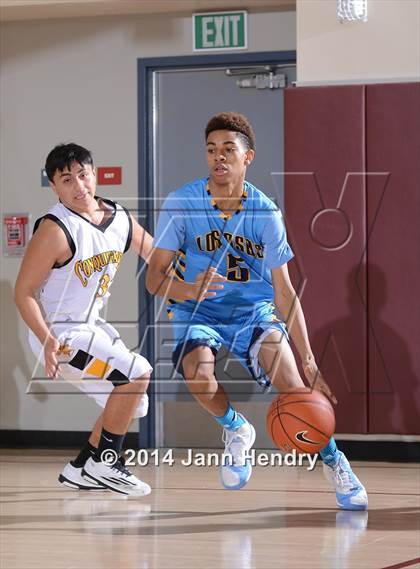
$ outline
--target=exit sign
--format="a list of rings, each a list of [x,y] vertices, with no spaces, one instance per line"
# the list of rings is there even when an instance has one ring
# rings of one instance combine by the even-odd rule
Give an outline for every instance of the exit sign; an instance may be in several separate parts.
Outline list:
[[[203,13],[193,14],[193,33],[194,43],[193,47],[194,51],[198,51],[209,50],[213,51],[218,50],[224,50],[247,49],[247,11],[233,11],[231,12],[209,13]]]

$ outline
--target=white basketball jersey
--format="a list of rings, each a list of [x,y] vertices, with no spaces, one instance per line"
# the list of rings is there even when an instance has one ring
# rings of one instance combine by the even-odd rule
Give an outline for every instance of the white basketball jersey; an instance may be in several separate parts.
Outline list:
[[[79,214],[58,203],[44,216],[37,221],[34,228],[34,233],[43,219],[50,219],[58,224],[65,233],[72,254],[71,258],[62,265],[54,266],[41,288],[39,298],[46,320],[51,324],[61,322],[86,322],[96,318],[110,294],[109,290],[123,255],[130,246],[132,234],[132,223],[128,212],[118,204],[101,198],[103,203],[111,210],[111,214],[102,225],[97,226]]]

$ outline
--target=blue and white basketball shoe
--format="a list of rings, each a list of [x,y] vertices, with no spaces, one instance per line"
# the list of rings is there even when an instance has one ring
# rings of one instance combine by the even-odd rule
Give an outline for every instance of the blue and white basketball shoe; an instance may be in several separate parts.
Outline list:
[[[366,491],[363,485],[353,472],[347,459],[341,451],[337,451],[338,456],[338,460],[331,465],[323,464],[324,475],[334,488],[336,493],[336,500],[338,507],[344,510],[366,510],[368,506],[368,499]]]
[[[254,444],[256,435],[254,427],[241,415],[239,414],[245,421],[237,430],[224,429],[223,436],[223,440],[225,443],[225,449],[222,458],[222,463],[220,469],[220,476],[222,484],[226,489],[233,490],[239,490],[248,483],[252,473],[251,459],[247,456],[249,451]]]

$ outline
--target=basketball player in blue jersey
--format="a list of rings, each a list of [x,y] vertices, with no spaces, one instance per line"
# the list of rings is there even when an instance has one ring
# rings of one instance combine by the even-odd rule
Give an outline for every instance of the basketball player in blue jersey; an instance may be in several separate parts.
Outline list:
[[[124,344],[115,328],[100,317],[100,311],[110,296],[109,290],[123,255],[129,248],[147,261],[152,248],[152,238],[123,207],[113,201],[96,197],[96,174],[90,152],[76,143],[56,146],[48,155],[45,166],[51,187],[60,201],[35,223],[34,233],[22,262],[15,289],[16,304],[30,330],[29,341],[35,356],[43,361],[47,378],[55,378],[60,375],[96,401],[103,409],[86,444],[75,459],[67,464],[59,477],[59,481],[69,487],[80,490],[110,490],[121,494],[142,496],[151,492],[150,486],[133,475],[118,458],[121,450],[124,437],[133,418],[145,416],[148,408],[147,388],[152,368],[145,358],[129,350]]]
[[[290,335],[300,355],[303,371],[309,383],[325,392],[334,402],[334,397],[319,371],[310,345],[302,308],[289,278],[287,263],[293,256],[287,241],[281,214],[272,201],[244,178],[255,154],[255,137],[251,126],[245,116],[233,113],[222,113],[211,118],[205,130],[208,176],[185,185],[168,196],[160,214],[155,239],[155,247],[147,272],[147,286],[150,293],[168,297],[176,345],[173,355],[174,366],[183,375],[191,393],[224,429],[225,455],[221,468],[221,480],[226,489],[241,489],[251,477],[251,466],[244,456],[256,440],[254,427],[232,407],[222,386],[218,384],[214,371],[216,353],[223,344],[237,357],[262,387],[273,385],[280,392],[304,386],[288,340]],[[320,453],[324,463],[325,474],[335,488],[338,507],[345,509],[367,509],[367,497],[365,489],[353,472],[347,460],[332,438]],[[275,308],[283,319],[277,319]]]

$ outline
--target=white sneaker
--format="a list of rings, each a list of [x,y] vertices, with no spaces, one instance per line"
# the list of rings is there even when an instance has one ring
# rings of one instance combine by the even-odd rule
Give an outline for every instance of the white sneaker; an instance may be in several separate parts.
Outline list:
[[[368,499],[366,491],[363,485],[353,472],[347,459],[341,451],[337,451],[339,456],[338,460],[334,464],[330,465],[323,464],[324,475],[334,488],[336,493],[336,503],[341,509],[348,510],[366,510],[368,506]]]
[[[147,484],[136,477],[118,460],[114,465],[110,466],[103,463],[94,461],[93,458],[89,458],[83,469],[83,475],[115,492],[130,496],[143,496],[148,495],[151,491],[151,487]]]
[[[220,469],[221,482],[226,489],[235,490],[239,490],[248,483],[252,473],[252,466],[250,461],[247,457],[247,453],[255,442],[256,433],[254,428],[242,415],[238,414],[245,420],[245,423],[235,430],[224,429],[223,436],[223,440],[225,443],[225,449],[222,458],[222,463]]]
[[[74,466],[70,463],[67,463],[58,478],[59,482],[66,486],[77,490],[81,490],[106,491],[107,489],[105,486],[95,481],[84,478],[82,474],[83,467],[78,468]]]

